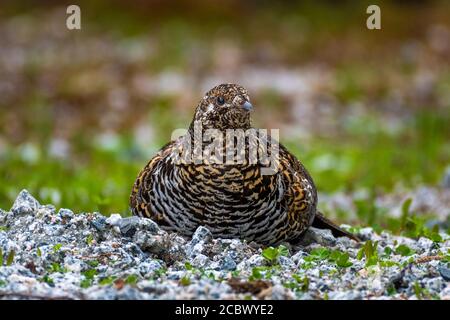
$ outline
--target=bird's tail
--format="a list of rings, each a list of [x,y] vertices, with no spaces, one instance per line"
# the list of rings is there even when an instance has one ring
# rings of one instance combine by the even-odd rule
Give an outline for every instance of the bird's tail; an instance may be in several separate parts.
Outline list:
[[[321,212],[317,211],[315,217],[313,221],[312,226],[320,229],[329,229],[335,237],[342,237],[344,236],[354,240],[358,242],[361,241],[358,237],[351,233],[341,228],[323,215]]]

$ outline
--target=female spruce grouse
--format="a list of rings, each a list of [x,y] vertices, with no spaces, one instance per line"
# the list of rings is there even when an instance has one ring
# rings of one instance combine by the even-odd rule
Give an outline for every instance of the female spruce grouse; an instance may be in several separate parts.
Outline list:
[[[346,236],[356,240],[356,237],[335,225],[316,210],[317,200],[317,192],[313,180],[300,161],[283,146],[266,134],[257,134],[258,130],[251,128],[250,113],[252,107],[247,90],[237,84],[221,84],[208,91],[197,106],[193,120],[186,134],[164,146],[150,161],[140,173],[133,187],[130,199],[132,214],[153,219],[165,230],[174,231],[190,237],[199,225],[207,226],[215,237],[244,239],[267,245],[273,245],[284,241],[295,242],[309,226],[330,229],[335,236]]]

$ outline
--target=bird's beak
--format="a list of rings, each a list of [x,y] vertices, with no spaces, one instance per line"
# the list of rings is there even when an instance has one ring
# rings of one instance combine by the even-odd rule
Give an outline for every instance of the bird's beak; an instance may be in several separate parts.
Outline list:
[[[251,111],[253,109],[253,105],[249,102],[247,101],[242,105],[242,109],[243,108],[247,111]]]

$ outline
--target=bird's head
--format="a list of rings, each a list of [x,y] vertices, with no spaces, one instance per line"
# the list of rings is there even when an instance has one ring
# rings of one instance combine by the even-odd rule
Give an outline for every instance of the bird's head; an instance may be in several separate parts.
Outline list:
[[[200,121],[204,129],[216,129],[220,130],[233,129],[247,129],[251,127],[250,118],[250,112],[253,107],[250,101],[247,90],[241,86],[236,84],[221,84],[208,91],[200,101],[196,109],[193,121]]]

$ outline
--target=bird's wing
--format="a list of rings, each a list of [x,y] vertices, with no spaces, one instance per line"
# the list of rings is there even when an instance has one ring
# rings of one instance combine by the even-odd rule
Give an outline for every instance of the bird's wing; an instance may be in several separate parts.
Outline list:
[[[147,217],[151,217],[148,204],[150,200],[149,196],[151,189],[151,183],[152,175],[159,162],[172,152],[175,141],[171,141],[160,149],[160,150],[148,163],[141,171],[138,176],[133,186],[132,191],[130,197],[130,207],[134,215],[144,216]]]
[[[285,196],[288,204],[288,213],[291,223],[299,221],[302,226],[308,227],[311,225],[317,228],[324,229],[329,229],[335,237],[340,237],[345,236],[356,241],[360,241],[358,237],[343,229],[326,217],[316,209],[317,201],[317,195],[313,180],[307,171],[299,161],[290,153],[286,149],[280,145],[280,150],[282,170],[287,186],[287,192]]]
[[[280,168],[285,186],[284,200],[287,208],[289,221],[294,229],[306,229],[312,223],[312,217],[315,213],[317,201],[317,193],[312,179],[301,163],[289,152],[280,143],[280,158],[279,156]]]

